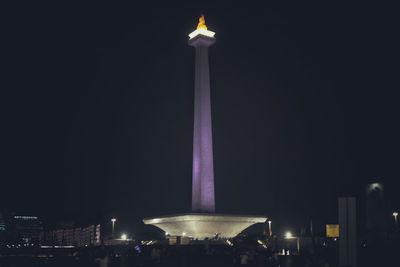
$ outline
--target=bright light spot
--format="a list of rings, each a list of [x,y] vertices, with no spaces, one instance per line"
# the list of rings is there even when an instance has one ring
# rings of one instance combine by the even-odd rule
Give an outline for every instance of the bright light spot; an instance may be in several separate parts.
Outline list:
[[[261,240],[257,240],[257,241],[260,245],[264,245],[263,244]]]
[[[206,29],[207,31],[207,28],[205,24],[205,21],[203,13],[199,19],[199,22],[197,28],[197,29],[202,28]]]
[[[285,235],[286,238],[292,238],[293,236],[291,232],[286,232]]]
[[[382,185],[379,183],[373,183],[371,184],[370,185],[370,190],[377,189],[382,189]]]
[[[198,28],[200,29],[197,29],[191,33],[189,35],[190,39],[192,39],[198,35],[202,35],[212,38],[214,38],[215,32],[210,31],[203,28]]]
[[[31,220],[36,220],[39,218],[35,216],[14,216],[15,219]]]
[[[393,212],[393,216],[397,217],[398,216],[398,212]]]
[[[186,232],[183,232],[182,235],[185,236],[186,234]]]
[[[116,222],[116,219],[114,218],[111,219],[112,222]]]
[[[121,237],[122,240],[126,240],[127,239],[127,235],[126,234],[122,234]]]
[[[169,233],[167,232],[165,232],[165,235],[169,235]]]

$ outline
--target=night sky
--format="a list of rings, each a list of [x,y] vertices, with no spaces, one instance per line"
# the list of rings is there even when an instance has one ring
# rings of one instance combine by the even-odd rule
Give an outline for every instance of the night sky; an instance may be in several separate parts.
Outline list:
[[[351,3],[296,3],[284,2],[256,5],[243,1],[240,5],[207,4],[203,3],[180,5],[90,5],[34,4],[12,8],[2,25],[2,104],[1,179],[0,210],[41,215],[49,220],[75,219],[104,220],[117,216],[120,229],[134,232],[141,228],[140,218],[189,211],[191,206],[191,183],[194,77],[194,49],[187,45],[188,34],[195,29],[200,14],[204,13],[208,28],[216,33],[217,43],[209,49],[210,59],[216,198],[217,213],[263,214],[271,217],[279,229],[297,229],[311,218],[321,223],[337,223],[337,196],[362,196],[365,183],[376,180],[384,182],[389,208],[400,208],[400,197],[397,184],[400,174],[399,79],[399,60],[398,15],[394,7]]]

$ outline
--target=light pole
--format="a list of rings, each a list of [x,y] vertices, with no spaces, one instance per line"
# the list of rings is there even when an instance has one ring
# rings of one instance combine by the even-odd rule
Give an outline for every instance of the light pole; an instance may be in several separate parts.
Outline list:
[[[114,218],[111,219],[112,225],[112,237],[114,237],[114,232],[116,219]]]
[[[271,220],[268,221],[269,229],[269,235],[271,238],[272,234],[272,230],[271,226],[272,222]]]
[[[395,224],[397,227],[398,221],[398,212],[393,212],[392,216],[393,215],[394,216]]]
[[[297,253],[300,253],[300,237],[298,236],[292,236],[294,235],[290,232],[286,232],[284,237],[286,238],[284,239],[296,239]]]

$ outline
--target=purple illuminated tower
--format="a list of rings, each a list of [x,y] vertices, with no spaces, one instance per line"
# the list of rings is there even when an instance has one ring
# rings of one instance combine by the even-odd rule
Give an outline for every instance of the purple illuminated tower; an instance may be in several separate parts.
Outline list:
[[[178,238],[175,239],[171,237],[181,237],[179,240],[190,240],[194,239],[203,240],[217,237],[224,238],[232,238],[236,236],[246,228],[257,223],[265,223],[268,217],[258,216],[219,214],[215,213],[214,175],[213,166],[212,125],[211,117],[210,86],[208,54],[208,47],[215,43],[214,32],[207,30],[204,20],[204,16],[201,16],[196,30],[189,34],[189,45],[195,47],[196,54],[195,69],[194,125],[193,146],[193,170],[192,201],[192,212],[182,214],[147,218],[143,219],[144,224],[156,226],[166,232],[166,236],[171,236],[170,242],[177,242]]]
[[[198,212],[215,212],[214,180],[213,157],[212,132],[210,93],[209,62],[208,61],[208,47],[215,43],[214,32],[208,31],[204,21],[204,16],[200,16],[199,23],[197,29],[189,35],[189,45],[195,47],[196,51],[195,66],[195,83],[194,106],[194,123],[193,146],[193,165],[192,188],[192,210]]]

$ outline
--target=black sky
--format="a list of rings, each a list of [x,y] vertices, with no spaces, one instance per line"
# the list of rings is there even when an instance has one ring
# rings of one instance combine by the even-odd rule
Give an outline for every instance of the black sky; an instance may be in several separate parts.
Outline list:
[[[193,4],[158,6],[154,3],[146,5],[91,5],[33,4],[10,8],[3,26],[2,133],[1,210],[35,213],[52,218],[108,218],[115,215],[130,232],[140,226],[139,219],[148,216],[182,212],[190,210],[194,59],[194,50],[187,45],[187,34],[195,28],[199,14],[205,12],[207,26],[216,33],[217,42],[210,50],[216,196],[217,212],[265,214],[279,222],[282,228],[295,226],[312,218],[325,222],[336,222],[337,197],[343,195],[361,196],[364,184],[379,177],[386,185],[386,197],[391,208],[400,208],[398,189],[400,137],[399,118],[399,61],[398,16],[391,6],[341,3],[294,3],[277,1],[262,5]]]

